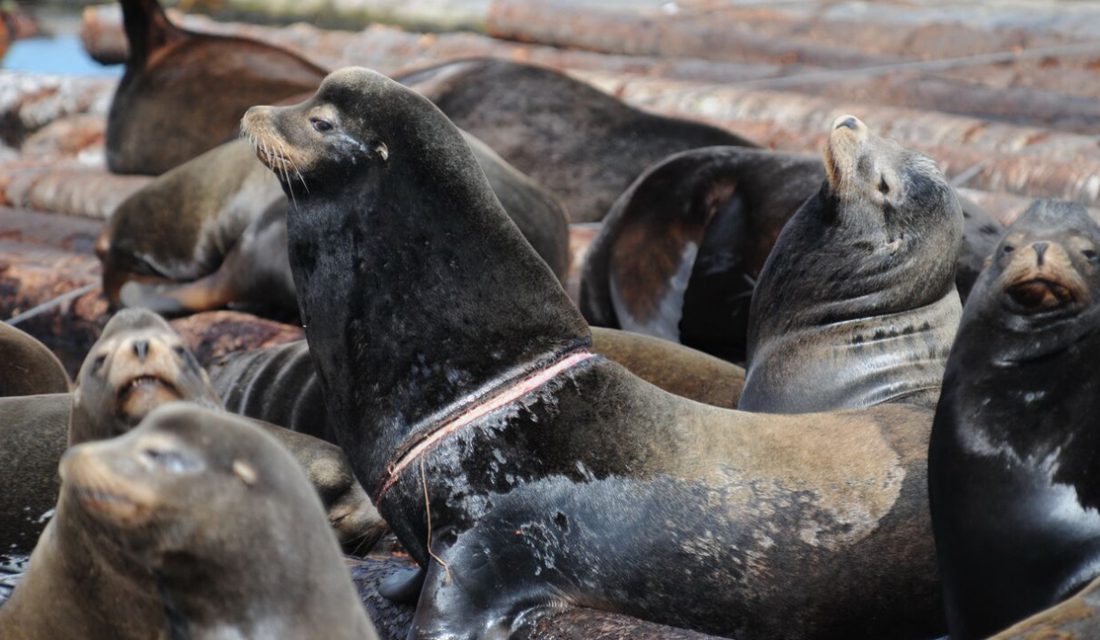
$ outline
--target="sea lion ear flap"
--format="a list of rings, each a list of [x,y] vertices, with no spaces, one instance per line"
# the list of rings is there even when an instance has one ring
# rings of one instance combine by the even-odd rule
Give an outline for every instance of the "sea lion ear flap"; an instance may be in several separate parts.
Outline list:
[[[375,143],[373,148],[375,153],[380,157],[382,161],[388,160],[389,155],[388,146],[383,142],[379,141]]]
[[[257,480],[257,473],[254,467],[250,464],[242,460],[233,460],[232,469],[233,473],[247,486],[253,486]]]

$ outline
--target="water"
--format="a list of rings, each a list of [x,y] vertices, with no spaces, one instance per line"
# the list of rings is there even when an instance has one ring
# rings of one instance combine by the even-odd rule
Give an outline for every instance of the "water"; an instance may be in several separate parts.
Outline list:
[[[124,69],[123,65],[103,66],[91,59],[85,51],[82,43],[77,35],[72,33],[63,33],[52,37],[34,38],[16,41],[0,62],[0,67],[10,70],[48,74],[74,75],[121,76]]]

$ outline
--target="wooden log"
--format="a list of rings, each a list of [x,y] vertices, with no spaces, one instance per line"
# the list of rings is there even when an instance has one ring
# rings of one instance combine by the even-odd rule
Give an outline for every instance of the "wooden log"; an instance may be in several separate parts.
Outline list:
[[[27,136],[59,118],[76,114],[91,113],[105,117],[118,79],[110,78],[32,74],[0,70],[0,141],[8,145],[18,147]]]
[[[0,205],[54,212],[100,219],[107,219],[121,201],[148,183],[151,177],[112,174],[104,168],[101,161],[97,166],[91,166],[75,160],[58,162],[40,161],[19,161],[0,166]]]

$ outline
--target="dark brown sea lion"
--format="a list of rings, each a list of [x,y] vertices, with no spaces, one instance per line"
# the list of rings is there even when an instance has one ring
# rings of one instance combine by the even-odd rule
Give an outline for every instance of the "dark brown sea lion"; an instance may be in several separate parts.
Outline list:
[[[0,361],[4,369],[0,376],[0,397],[19,396],[68,392],[70,384],[69,377],[60,361],[46,346],[25,332],[4,322],[0,322]]]
[[[970,295],[948,364],[931,439],[929,458],[929,489],[939,565],[943,578],[951,638],[958,640],[981,639],[1067,598],[1100,576],[1100,490],[1100,376],[1095,365],[1100,353],[1100,228],[1080,204],[1039,200],[1008,231]]]
[[[323,393],[305,340],[262,349],[230,354],[210,366],[212,386],[224,400],[227,410],[332,441],[336,438],[330,431]],[[735,408],[739,399],[745,371],[737,366],[695,350],[660,339],[611,329],[592,328],[592,350],[621,365],[648,382],[677,395],[718,407]]]
[[[222,307],[230,303],[250,303],[282,315],[298,311],[286,253],[286,210],[288,202],[274,176],[257,159],[246,141],[234,141],[212,150],[162,175],[118,206],[97,247],[103,264],[104,291],[113,303],[149,308],[163,314],[189,313]],[[560,278],[564,276],[569,263],[567,216],[559,202],[477,140],[468,138],[498,198],[526,238]],[[295,183],[295,193],[309,188],[301,181]]]
[[[796,210],[819,191],[826,175],[821,158],[733,147],[715,147],[678,153],[649,169],[615,202],[585,259],[579,304],[584,315],[592,325],[622,328],[670,338],[733,362],[744,363],[750,301],[759,273],[783,227]],[[964,220],[963,247],[956,265],[956,285],[964,298],[1002,231],[1000,223],[974,203],[960,197]]]
[[[163,319],[145,310],[124,310],[113,317],[83,363],[74,393],[0,399],[0,438],[0,468],[20,479],[0,490],[0,548],[30,549],[45,523],[44,514],[53,508],[57,495],[56,465],[67,445],[114,437],[131,429],[156,406],[181,399],[204,407],[221,409],[221,402],[209,383],[208,377],[179,337]],[[328,443],[266,423],[260,425],[295,455],[322,497],[331,521],[341,540],[349,549],[369,548],[387,528],[361,487],[354,479],[342,450]]]
[[[477,58],[444,63],[416,71],[395,75],[395,79],[419,91],[435,103],[457,126],[479,138],[517,168],[563,200],[573,222],[601,221],[616,198],[649,166],[681,150],[718,145],[754,147],[753,143],[732,133],[699,122],[656,115],[628,106],[622,101],[568,75],[540,66],[490,58]]]
[[[259,142],[260,158],[278,169],[283,160],[262,150],[278,142],[313,186],[287,214],[290,257],[312,358],[316,364],[336,437],[404,546],[429,571],[414,623],[417,638],[469,638],[506,634],[539,608],[581,605],[744,640],[865,637],[926,638],[943,630],[926,499],[924,463],[931,412],[901,405],[801,416],[753,414],[710,407],[669,394],[588,350],[590,331],[552,274],[509,222],[459,132],[429,100],[363,68],[330,74],[312,100],[290,108],[254,107],[242,125]]]
[[[130,52],[124,75],[116,91],[109,110],[106,135],[107,164],[116,173],[160,174],[236,136],[240,117],[249,106],[313,91],[327,72],[302,57],[275,46],[245,38],[196,33],[174,26],[156,0],[122,0],[123,19]]]
[[[952,188],[931,158],[878,136],[854,116],[840,116],[833,123],[824,154],[828,178],[817,195],[806,202],[784,227],[761,272],[750,306],[746,381],[739,407],[752,412],[797,413],[861,407],[886,402],[909,402],[935,408],[947,358],[961,314],[954,269],[960,250],[963,227],[961,208]]]
[[[377,637],[359,601],[316,494],[289,453],[257,426],[239,418],[187,404],[172,404],[156,409],[137,428],[118,438],[75,446],[61,460],[62,489],[56,513],[34,549],[27,572],[0,613],[0,639],[10,640],[197,638],[315,638],[359,640]]]

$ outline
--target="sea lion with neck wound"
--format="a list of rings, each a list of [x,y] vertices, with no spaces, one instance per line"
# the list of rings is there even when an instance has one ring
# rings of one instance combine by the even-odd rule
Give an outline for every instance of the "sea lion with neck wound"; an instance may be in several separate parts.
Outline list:
[[[335,436],[400,541],[428,572],[413,630],[416,638],[471,638],[509,631],[540,607],[583,605],[742,640],[864,637],[925,638],[943,631],[926,495],[925,462],[930,411],[899,405],[801,416],[763,415],[714,408],[671,395],[589,351],[590,331],[553,276],[509,222],[456,127],[425,98],[371,71],[352,68],[331,73],[313,98],[295,107],[254,107],[242,120],[263,161],[278,169],[285,158],[263,152],[278,142],[313,186],[288,213],[289,252],[309,345],[329,407]]]
[[[970,295],[948,364],[931,439],[929,458],[930,503],[951,637],[958,640],[985,637],[1065,599],[1100,576],[1100,493],[1097,486],[1100,407],[1100,379],[1095,366],[1100,350],[1100,228],[1081,204],[1039,200],[1008,230]]]
[[[182,402],[156,408],[137,428],[117,438],[74,446],[60,461],[62,486],[56,514],[45,529],[31,557],[26,573],[0,612],[0,640],[52,640],[65,637],[95,640],[146,640],[150,638],[286,638],[377,639],[375,632],[359,601],[319,501],[300,468],[288,452],[254,423]]]
[[[45,524],[42,515],[53,507],[57,496],[56,464],[68,445],[115,437],[130,430],[156,406],[181,399],[206,408],[221,409],[223,404],[210,385],[208,377],[175,331],[161,318],[146,310],[125,310],[113,316],[82,365],[73,393],[0,399],[0,410],[6,419],[0,427],[4,444],[0,449],[0,467],[22,480],[9,485],[0,495],[0,545],[28,551]],[[346,458],[337,446],[269,424],[258,423],[295,455],[323,499],[332,524],[342,543],[352,550],[369,548],[387,528],[351,472]]]
[[[286,253],[286,212],[288,201],[275,177],[258,161],[247,142],[240,140],[224,144],[164,174],[125,200],[114,213],[96,248],[103,265],[104,291],[113,304],[146,308],[168,315],[197,312],[236,303],[251,304],[276,315],[292,315],[298,308]],[[560,278],[564,277],[568,264],[567,215],[559,202],[483,144],[467,136],[498,198],[529,242]],[[303,180],[295,183],[295,195],[309,188]]]
[[[953,190],[932,159],[874,134],[854,116],[840,116],[834,121],[824,153],[827,179],[817,195],[806,202],[784,227],[761,272],[750,307],[746,380],[740,407],[754,412],[795,413],[862,407],[885,402],[909,402],[935,408],[946,361],[962,311],[953,270],[959,256],[963,226],[961,208]]]
[[[224,401],[228,411],[262,420],[333,442],[336,437],[330,432],[326,406],[319,381],[305,341],[296,341],[264,349],[229,354],[209,366],[212,384]],[[671,393],[713,406],[736,408],[744,381],[744,369],[690,348],[656,338],[617,330],[592,327],[592,350],[623,366],[645,380]]]

